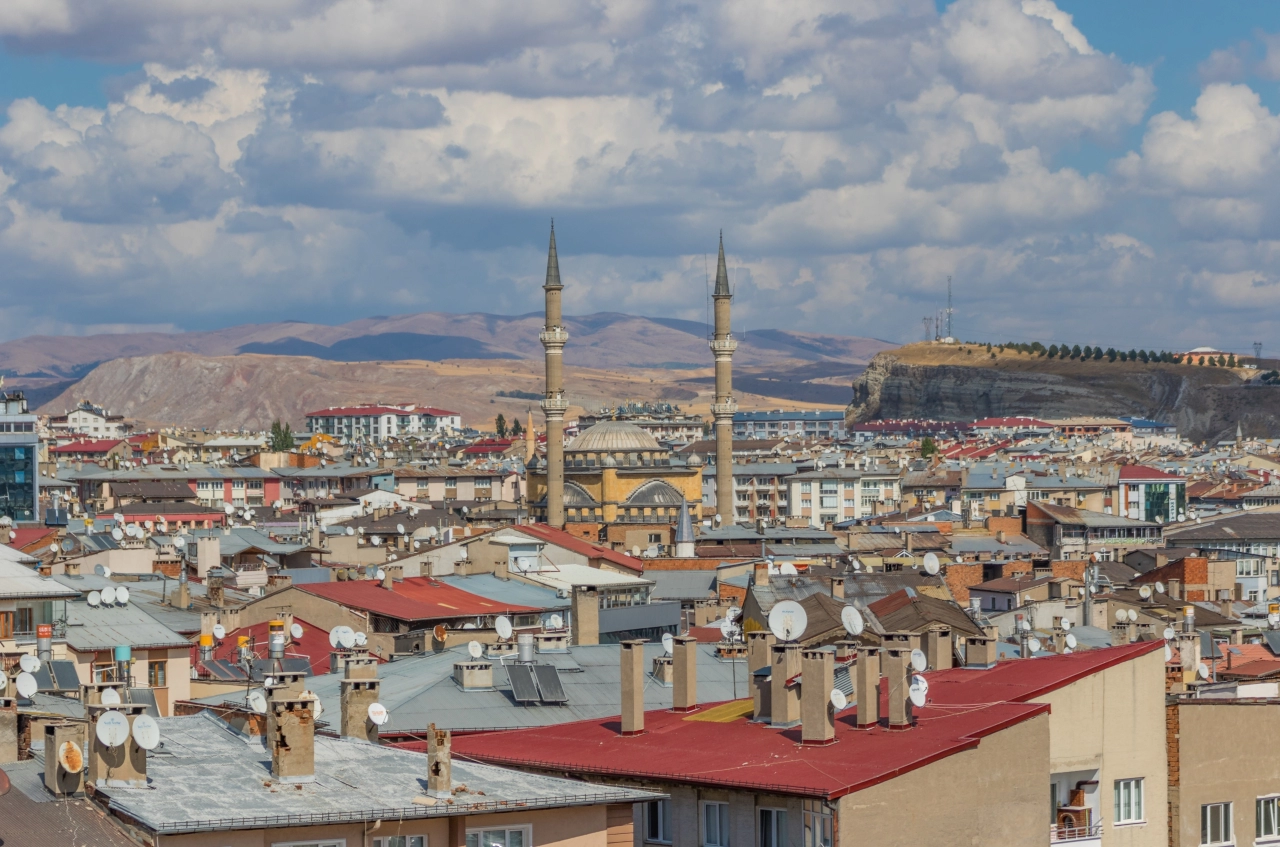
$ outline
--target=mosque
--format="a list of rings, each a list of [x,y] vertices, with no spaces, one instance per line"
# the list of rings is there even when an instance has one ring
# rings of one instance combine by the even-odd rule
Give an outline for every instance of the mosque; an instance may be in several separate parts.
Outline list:
[[[563,419],[568,406],[563,390],[563,350],[569,339],[560,313],[562,288],[553,226],[551,230],[545,291],[545,324],[539,338],[545,349],[546,393],[540,404],[546,419],[547,439],[546,459],[533,456],[527,464],[527,492],[531,519],[571,531],[576,535],[627,543],[640,536],[635,530],[650,528],[665,537],[680,519],[683,506],[693,521],[702,520],[702,458],[696,455],[673,463],[671,451],[638,426],[617,420],[601,421],[582,432],[566,447],[563,443]],[[715,330],[710,344],[715,360],[715,398],[711,410],[715,421],[717,510],[724,521],[733,521],[732,466],[732,419],[737,407],[732,398],[731,359],[736,346],[729,327],[731,294],[721,237],[714,292]]]

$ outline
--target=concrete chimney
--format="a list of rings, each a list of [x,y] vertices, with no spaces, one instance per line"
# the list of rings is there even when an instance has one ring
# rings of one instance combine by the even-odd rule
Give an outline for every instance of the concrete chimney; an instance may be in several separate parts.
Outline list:
[[[85,706],[88,720],[89,751],[88,782],[96,786],[146,788],[146,751],[138,746],[132,735],[132,726],[137,716],[145,712],[146,706],[142,704],[124,704],[106,706],[98,705]],[[97,723],[109,711],[116,711],[125,715],[128,720],[130,731],[129,737],[123,745],[114,748],[104,745],[97,737]]]
[[[1218,592],[1218,602],[1220,613],[1225,617],[1234,619],[1233,599],[1232,591],[1228,589],[1220,589]]]
[[[986,669],[994,667],[997,663],[998,651],[998,630],[994,627],[985,627],[983,636],[969,636],[966,643],[965,660],[965,667],[975,669]]]
[[[453,676],[456,684],[466,691],[493,690],[494,686],[493,677],[493,663],[485,658],[475,659],[469,659],[455,663]]]
[[[348,674],[340,683],[341,723],[341,735],[346,738],[351,738],[377,744],[379,729],[368,716],[368,708],[379,700],[380,682],[377,678],[353,678],[349,676],[352,665],[348,664],[346,669]]]
[[[801,648],[799,644],[789,642],[772,645],[770,709],[770,721],[772,726],[784,728],[794,726],[800,722],[800,693],[795,686],[788,686],[787,682],[801,672]]]
[[[0,763],[18,762],[19,758],[17,701],[12,697],[0,697]]]
[[[85,769],[84,753],[88,723],[67,720],[44,723],[44,783],[47,790],[56,797],[81,796],[84,791]],[[67,764],[71,766],[70,770],[62,767],[59,761],[59,752],[64,744],[70,745],[67,752]]]
[[[266,738],[271,756],[271,774],[277,781],[292,783],[313,782],[315,777],[314,756],[314,700],[287,698],[268,701],[268,709],[272,712],[274,732]]]
[[[759,722],[769,721],[771,716],[771,683],[767,673],[757,675],[758,671],[770,669],[771,663],[771,651],[776,639],[768,630],[757,630],[747,633],[748,665],[753,695],[753,720]]]
[[[394,579],[391,570],[387,568],[383,568],[383,576],[381,580],[381,587],[386,590],[391,591],[394,589]]]
[[[80,576],[80,564],[78,560],[67,560],[64,564],[65,574],[69,576]]]
[[[209,576],[206,582],[206,588],[208,600],[211,606],[222,610],[225,606],[224,578]]]
[[[891,729],[902,729],[910,726],[911,720],[907,699],[908,687],[908,666],[911,650],[910,633],[887,633],[884,637],[882,644],[884,659],[882,664],[884,675],[887,679],[888,703],[888,724]]]
[[[620,645],[621,663],[621,734],[625,736],[636,736],[644,733],[644,649],[645,639],[623,641]]]
[[[176,597],[172,602],[174,607],[180,609],[189,609],[191,605],[190,592],[185,564],[180,566],[177,592]]]
[[[599,595],[596,587],[574,586],[572,593],[571,613],[573,626],[572,645],[599,645]]]
[[[767,561],[760,561],[755,564],[754,569],[754,585],[762,587],[769,585],[769,567]]]
[[[1175,578],[1171,578],[1166,582],[1167,593],[1170,598],[1176,600],[1182,600],[1182,583],[1181,579]]]
[[[880,659],[878,649],[870,646],[859,647],[857,663],[855,670],[855,694],[857,705],[857,719],[859,728],[868,728],[878,725],[880,702],[879,688],[880,672]]]
[[[693,712],[697,706],[697,640],[690,636],[678,636],[674,638],[673,652],[674,668],[673,691],[673,712]]]
[[[438,730],[433,722],[428,728],[428,793],[436,797],[452,797],[451,760],[451,733],[446,730]]]
[[[841,576],[833,576],[831,579],[831,595],[834,599],[843,600],[845,597],[845,578]]]
[[[802,745],[824,745],[834,743],[835,737],[834,710],[830,702],[830,695],[834,685],[834,656],[832,652],[821,649],[807,649],[802,652],[802,670],[801,697]]]
[[[220,536],[203,536],[197,537],[197,576],[202,579],[206,577],[209,571],[221,564],[221,547]]]
[[[835,660],[838,662],[847,662],[853,659],[856,655],[858,643],[851,640],[843,640],[835,642]]]
[[[925,641],[925,650],[928,660],[929,668],[933,670],[943,670],[951,668],[953,663],[952,636],[949,628],[930,629],[926,634]]]

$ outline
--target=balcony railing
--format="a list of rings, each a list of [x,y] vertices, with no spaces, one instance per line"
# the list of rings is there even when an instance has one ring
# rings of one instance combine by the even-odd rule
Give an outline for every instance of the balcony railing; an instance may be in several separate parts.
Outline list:
[[[1099,823],[1088,826],[1071,827],[1051,825],[1050,830],[1050,844],[1059,844],[1091,840],[1101,840],[1103,825]]]

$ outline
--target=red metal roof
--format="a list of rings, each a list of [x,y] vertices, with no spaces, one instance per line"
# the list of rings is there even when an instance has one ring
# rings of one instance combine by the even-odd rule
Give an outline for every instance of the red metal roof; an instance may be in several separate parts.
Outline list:
[[[11,527],[8,531],[14,534],[12,540],[8,541],[7,545],[13,548],[27,552],[25,548],[56,535],[58,529],[53,527],[37,526],[35,527]],[[40,547],[47,547],[47,543],[41,543]]]
[[[1139,465],[1124,465],[1119,468],[1119,481],[1143,481],[1182,480],[1183,478],[1177,475],[1166,473],[1157,469]]]
[[[292,639],[291,634],[286,644],[285,657],[303,657],[309,659],[312,675],[328,674],[330,669],[329,656],[331,650],[327,631],[296,616],[293,621],[303,627],[302,639]],[[237,637],[246,636],[251,638],[255,653],[261,658],[267,657],[269,622],[264,622],[243,627],[227,633],[219,645],[215,645],[213,658],[237,662]],[[199,658],[198,645],[192,645],[191,660],[195,664]],[[385,661],[375,654],[371,653],[380,662]]]
[[[96,440],[85,440],[77,441],[51,448],[49,452],[56,453],[105,453],[121,443],[123,439],[98,439]]]
[[[474,616],[488,616],[509,613],[540,612],[540,608],[503,604],[436,581],[427,577],[411,577],[394,583],[394,590],[383,589],[377,580],[359,580],[295,585],[298,589],[333,601],[348,607],[367,611],[387,617],[405,621],[440,620]]]
[[[545,524],[525,524],[510,527],[510,529],[530,535],[538,539],[573,551],[592,559],[602,559],[642,574],[644,568],[642,560],[584,540],[564,531],[555,529]]]
[[[1053,426],[1049,423],[1035,418],[1013,416],[1015,417],[993,417],[979,420],[970,425],[971,428],[1023,427],[1049,428]]]

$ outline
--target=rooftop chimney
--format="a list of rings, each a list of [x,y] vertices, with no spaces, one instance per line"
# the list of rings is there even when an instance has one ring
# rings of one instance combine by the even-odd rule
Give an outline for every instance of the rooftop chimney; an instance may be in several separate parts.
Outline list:
[[[1170,578],[1167,582],[1167,594],[1171,599],[1182,600],[1182,583],[1181,579],[1175,578]]]
[[[1229,589],[1218,589],[1218,603],[1222,616],[1229,618],[1234,618],[1233,599],[1233,592]]]
[[[754,567],[754,585],[761,587],[769,586],[769,567],[767,561],[758,561]]]
[[[996,666],[998,655],[998,630],[994,627],[984,627],[984,636],[968,636],[965,654],[965,666],[974,669],[986,669]]]
[[[697,704],[697,640],[690,636],[678,636],[674,638],[673,652],[674,668],[673,691],[673,711],[682,712],[695,711]]]
[[[840,640],[835,643],[835,660],[838,662],[847,662],[851,660],[856,656],[857,642],[850,640]]]
[[[845,578],[841,576],[833,576],[831,579],[831,596],[835,599],[843,600],[845,597]]]
[[[292,697],[268,701],[268,706],[273,718],[273,732],[266,738],[271,755],[271,774],[277,780],[283,782],[312,782],[315,778],[314,755],[314,700]]]
[[[378,701],[380,690],[380,681],[376,678],[353,676],[352,672],[360,667],[348,662],[345,668],[344,678],[340,682],[341,722],[341,736],[377,743],[379,731],[378,726],[369,718],[368,711],[369,707]]]
[[[92,785],[140,788],[146,788],[146,751],[138,746],[132,735],[132,726],[137,716],[145,712],[146,706],[142,704],[123,704],[104,706],[99,704],[86,706],[86,711],[89,721],[88,733],[90,740],[88,780]],[[97,723],[108,711],[116,711],[126,715],[130,729],[130,736],[121,747],[107,747],[97,737]]]
[[[180,609],[189,609],[191,605],[190,592],[185,564],[180,566],[177,592],[176,599],[172,602],[174,607]]]
[[[878,649],[870,646],[859,647],[855,676],[855,695],[857,703],[857,719],[859,728],[868,728],[878,725],[880,700],[879,694],[880,660]]]
[[[911,717],[907,703],[907,691],[908,687],[907,674],[908,663],[911,651],[910,633],[886,633],[882,643],[882,649],[885,654],[883,665],[884,675],[887,679],[888,699],[888,726],[892,729],[901,729],[909,727],[911,723]]]
[[[428,728],[428,793],[437,797],[450,797],[452,793],[451,764],[451,733],[446,730],[438,730],[433,722]]]
[[[84,752],[88,723],[67,720],[44,723],[44,782],[46,789],[56,797],[80,796],[84,791]],[[69,745],[66,760],[71,769],[64,768],[59,761],[59,751],[65,743]],[[4,761],[16,761],[17,750],[15,745],[13,760],[5,757]],[[0,710],[0,720],[4,716]]]
[[[933,670],[943,670],[951,668],[953,654],[950,628],[930,629],[926,634],[925,647],[929,668]]]
[[[770,720],[771,708],[771,684],[767,676],[758,676],[754,672],[771,667],[771,649],[775,641],[773,634],[765,629],[747,632],[747,663],[753,690],[753,720],[762,722]]]
[[[644,733],[644,639],[623,641],[620,645],[621,661],[621,734],[625,736],[639,735]]]
[[[19,760],[17,702],[15,698],[9,697],[0,697],[0,762],[15,762]]]
[[[595,587],[581,586],[573,586],[571,611],[573,630],[573,645],[599,645],[599,595]]]
[[[834,654],[824,649],[807,649],[802,654],[801,714],[802,726],[802,745],[825,745],[835,742],[834,710],[829,700],[834,686]]]
[[[224,608],[225,602],[224,579],[219,576],[209,576],[206,582],[206,592],[210,605],[219,609]]]
[[[67,560],[64,565],[65,574],[69,576],[80,576],[80,564],[78,560]]]
[[[794,726],[800,722],[800,693],[795,686],[788,687],[787,682],[801,672],[801,648],[799,644],[790,642],[772,645],[770,708],[770,721],[772,726],[784,728]]]
[[[197,540],[197,576],[204,579],[212,568],[221,565],[221,542],[219,536],[198,536]]]

